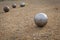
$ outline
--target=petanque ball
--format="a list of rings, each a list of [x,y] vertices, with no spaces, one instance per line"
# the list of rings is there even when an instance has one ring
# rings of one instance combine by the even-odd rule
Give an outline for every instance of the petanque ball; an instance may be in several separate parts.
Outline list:
[[[24,7],[25,5],[24,1],[23,3],[22,1],[20,4],[20,7]]]
[[[46,25],[48,20],[48,18],[46,14],[44,13],[39,13],[35,15],[34,20],[36,25],[40,27],[42,27]]]
[[[9,12],[9,8],[10,7],[6,6],[3,8],[4,12]]]
[[[12,8],[16,8],[16,4],[14,4],[13,3]]]

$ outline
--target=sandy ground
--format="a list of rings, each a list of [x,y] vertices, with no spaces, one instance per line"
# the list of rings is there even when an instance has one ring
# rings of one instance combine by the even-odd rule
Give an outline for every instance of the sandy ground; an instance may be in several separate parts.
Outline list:
[[[24,7],[19,7],[19,2],[21,1],[6,1],[0,2],[0,40],[60,40],[60,0],[24,0],[22,1],[26,2],[26,6]],[[48,21],[47,25],[42,28],[36,26],[34,22],[34,17],[37,13],[41,13],[39,12],[43,12],[47,14],[48,16]],[[3,6],[7,5],[10,7],[10,11],[6,13],[2,11],[4,10],[2,9],[3,7]],[[15,9],[11,7],[12,3],[16,3],[17,4],[17,8],[15,8]]]

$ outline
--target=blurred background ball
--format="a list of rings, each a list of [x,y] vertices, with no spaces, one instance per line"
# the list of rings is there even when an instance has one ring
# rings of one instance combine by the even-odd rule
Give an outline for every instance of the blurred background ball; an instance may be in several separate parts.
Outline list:
[[[24,1],[23,3],[22,1],[20,4],[20,7],[24,7],[25,5]]]
[[[12,8],[16,8],[16,4],[14,4],[13,3]]]
[[[38,13],[40,14],[36,14],[34,18],[35,24],[40,27],[42,27],[46,25],[48,20],[48,18],[46,14],[44,13]]]
[[[3,8],[4,12],[9,12],[9,8],[10,7],[6,6]]]

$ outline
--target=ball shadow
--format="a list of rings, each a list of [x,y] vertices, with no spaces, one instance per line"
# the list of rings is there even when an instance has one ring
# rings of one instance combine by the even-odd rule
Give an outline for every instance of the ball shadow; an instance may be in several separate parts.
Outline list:
[[[43,29],[46,25],[42,26],[35,25],[35,28],[39,29]]]

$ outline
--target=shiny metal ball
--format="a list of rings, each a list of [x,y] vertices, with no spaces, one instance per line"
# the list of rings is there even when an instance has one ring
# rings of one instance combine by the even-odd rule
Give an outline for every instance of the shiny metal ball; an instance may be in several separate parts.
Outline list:
[[[39,13],[35,15],[34,20],[36,25],[40,27],[42,27],[46,25],[48,21],[48,16],[44,13]]]
[[[14,4],[13,3],[12,8],[16,8],[16,4]]]
[[[9,12],[9,8],[10,7],[6,6],[3,8],[4,12]]]
[[[23,3],[22,1],[20,4],[20,7],[24,7],[25,5],[24,1]]]

